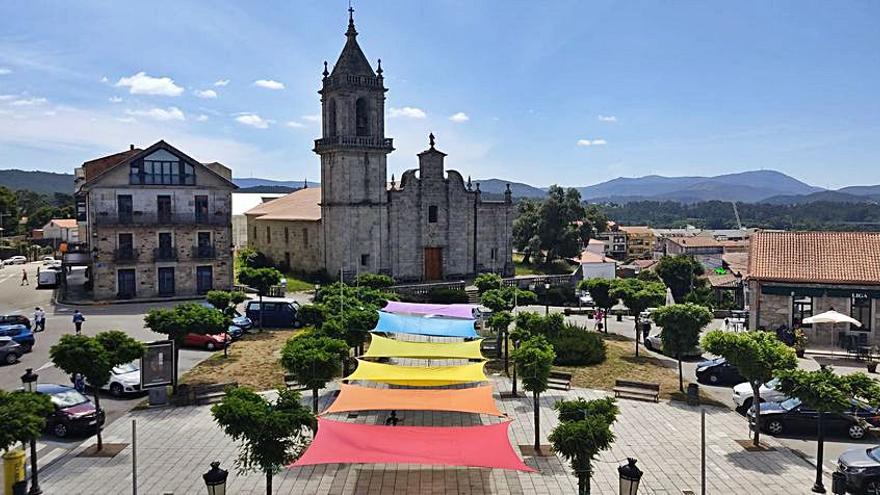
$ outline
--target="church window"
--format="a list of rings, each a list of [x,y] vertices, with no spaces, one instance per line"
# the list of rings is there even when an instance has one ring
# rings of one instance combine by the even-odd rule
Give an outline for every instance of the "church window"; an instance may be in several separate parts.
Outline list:
[[[327,133],[329,137],[333,137],[337,135],[336,114],[336,103],[334,98],[330,98],[327,105]]]
[[[428,208],[428,222],[431,223],[437,223],[438,213],[438,207],[435,205],[430,205]]]
[[[491,260],[494,261],[497,259],[497,252],[498,252],[497,248],[492,248],[490,254],[491,256]]]
[[[257,228],[258,227],[254,226],[253,231],[253,237],[254,241],[256,241],[258,236]]]
[[[284,234],[285,244],[289,243],[289,231],[288,227],[285,227],[284,230]]]
[[[369,136],[369,129],[368,104],[366,98],[358,98],[356,102],[355,117],[356,115],[356,136]]]
[[[362,254],[361,257],[361,266],[369,266],[369,262],[370,256],[369,254]]]
[[[305,248],[309,248],[309,237],[308,235],[309,233],[307,228],[302,229],[303,244]]]
[[[270,226],[266,226],[266,242],[267,244],[271,243],[271,233]]]

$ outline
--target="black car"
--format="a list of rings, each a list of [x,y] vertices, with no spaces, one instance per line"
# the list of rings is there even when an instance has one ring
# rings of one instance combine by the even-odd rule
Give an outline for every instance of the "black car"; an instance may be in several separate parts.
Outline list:
[[[10,365],[18,362],[24,352],[24,349],[10,337],[4,337],[0,336],[0,363],[2,363]]]
[[[714,385],[731,384],[737,384],[746,381],[741,375],[736,367],[728,362],[722,357],[697,363],[695,371],[696,377],[698,382]]]
[[[859,493],[867,495],[880,495],[880,445],[869,448],[858,448],[845,451],[838,457],[838,471],[844,474],[848,492]]]
[[[760,430],[776,435],[786,432],[796,432],[815,433],[817,429],[818,412],[802,404],[800,400],[793,397],[781,403],[767,402],[760,404]],[[825,413],[824,418],[825,431],[830,434],[840,434],[844,433],[850,438],[856,440],[863,438],[867,431],[863,421],[873,426],[880,426],[880,411],[856,400],[851,400],[850,409],[845,413]],[[749,419],[750,427],[754,428],[755,416],[754,410],[750,409],[747,414]]]
[[[54,412],[47,419],[46,429],[57,437],[65,437],[72,433],[86,433],[90,434],[96,432],[99,425],[103,425],[105,418],[104,412],[96,410],[94,404],[85,396],[73,388],[55,384],[37,384],[37,393],[48,395],[54,407]]]

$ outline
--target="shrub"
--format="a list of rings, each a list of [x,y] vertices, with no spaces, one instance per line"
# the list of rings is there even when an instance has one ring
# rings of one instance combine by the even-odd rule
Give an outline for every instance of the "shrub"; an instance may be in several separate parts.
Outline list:
[[[548,337],[556,353],[555,365],[592,365],[602,363],[606,358],[606,344],[598,333],[586,331],[584,328],[569,324],[565,324],[563,328],[556,334]]]
[[[427,298],[429,303],[447,304],[462,303],[467,303],[469,300],[467,293],[463,289],[443,288],[431,288]]]
[[[357,285],[377,289],[385,289],[395,284],[393,278],[387,275],[367,273],[358,275],[357,280]]]
[[[477,288],[480,294],[482,294],[490,289],[497,289],[501,287],[502,280],[499,275],[492,273],[485,273],[478,275],[474,281],[474,284]]]
[[[578,300],[574,290],[570,288],[555,287],[539,294],[539,304],[554,306],[563,306],[577,304]]]
[[[237,254],[239,262],[242,268],[248,267],[249,268],[267,268],[272,266],[270,260],[262,253],[252,248],[242,248]]]
[[[515,319],[517,331],[524,335],[542,335],[550,337],[559,333],[563,330],[566,325],[564,320],[564,316],[560,313],[555,313],[545,316],[530,312],[523,312],[517,314]]]

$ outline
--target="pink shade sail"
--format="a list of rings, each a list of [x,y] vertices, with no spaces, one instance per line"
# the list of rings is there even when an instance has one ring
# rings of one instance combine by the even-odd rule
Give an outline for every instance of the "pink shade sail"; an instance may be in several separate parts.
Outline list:
[[[471,304],[424,304],[391,301],[381,310],[391,313],[400,313],[420,315],[429,315],[455,318],[470,319],[474,318],[473,311],[479,306]]]
[[[323,464],[351,463],[372,464],[407,464],[440,465],[493,468],[532,472],[537,471],[522,462],[510,444],[508,436],[509,422],[487,425],[464,427],[387,426],[347,423],[318,418],[318,434],[301,458],[290,467]]]

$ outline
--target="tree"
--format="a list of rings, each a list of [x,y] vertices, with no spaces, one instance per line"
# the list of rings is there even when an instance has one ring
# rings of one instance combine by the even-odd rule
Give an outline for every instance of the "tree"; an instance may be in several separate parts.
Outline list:
[[[50,399],[47,395],[21,391],[8,392],[0,390],[0,416],[3,426],[0,430],[0,451],[8,451],[21,443],[27,443],[40,437],[46,425],[46,418],[55,411]]]
[[[699,345],[700,331],[712,321],[713,315],[710,310],[702,306],[688,303],[684,304],[676,304],[659,308],[650,316],[662,328],[661,339],[664,352],[675,356],[678,362],[680,391],[684,392],[681,355]]]
[[[489,318],[487,323],[489,327],[495,331],[497,336],[496,343],[497,354],[502,351],[501,347],[503,346],[503,354],[505,374],[509,376],[509,345],[508,330],[510,325],[514,319],[513,315],[507,311],[500,311],[492,314]]]
[[[131,337],[125,332],[118,330],[99,332],[94,338],[104,349],[107,353],[109,363],[114,367],[134,361],[141,358],[146,351],[146,346],[141,342]]]
[[[272,495],[272,477],[281,469],[301,456],[308,444],[304,430],[315,426],[315,416],[300,403],[300,394],[291,390],[278,390],[278,397],[274,403],[268,401],[260,395],[246,388],[237,387],[229,389],[222,401],[212,407],[211,412],[216,422],[233,440],[242,442],[236,465],[240,473],[262,471],[266,477],[266,495]]]
[[[173,390],[175,394],[177,391],[179,351],[183,344],[187,334],[191,333],[207,335],[215,335],[227,332],[229,321],[220,311],[194,303],[185,303],[178,305],[171,309],[157,308],[150,310],[144,318],[145,327],[157,333],[166,335],[169,339],[174,341],[174,368],[175,372]]]
[[[306,304],[299,307],[297,315],[301,323],[305,326],[311,326],[319,330],[326,318],[326,308],[320,304]]]
[[[19,212],[16,194],[8,188],[4,186],[0,186],[0,213],[5,214],[0,217],[0,227],[4,228],[3,232],[16,232],[19,220]]]
[[[702,266],[693,256],[687,255],[679,255],[675,256],[663,256],[657,264],[655,270],[666,286],[669,287],[676,302],[683,302],[686,295],[695,287],[697,278],[703,274],[704,270]]]
[[[361,286],[376,289],[386,289],[394,285],[394,279],[387,275],[368,273],[362,273],[357,276],[356,281],[357,286]]]
[[[547,390],[550,372],[556,356],[552,346],[543,336],[535,335],[526,340],[513,354],[513,358],[520,368],[524,389],[533,393],[534,424],[535,430],[534,446],[535,452],[540,452],[540,418],[539,395]]]
[[[592,298],[597,307],[601,308],[604,316],[603,328],[607,334],[607,317],[608,313],[617,302],[617,298],[612,297],[610,293],[613,285],[613,281],[608,279],[598,278],[585,279],[578,284],[578,290],[587,290]]]
[[[231,291],[211,290],[206,295],[206,301],[219,310],[225,315],[229,317],[233,317],[238,315],[236,308],[237,305],[247,300],[247,296],[245,293],[237,291]]]
[[[62,336],[58,342],[50,348],[50,356],[55,366],[71,376],[81,374],[94,390],[94,399],[96,411],[100,414],[100,400],[99,389],[109,381],[113,366],[110,353],[104,348],[96,338],[80,335],[67,334]],[[97,447],[99,451],[103,448],[100,421],[97,427]]]
[[[760,331],[748,332],[724,332],[717,329],[706,334],[702,340],[702,348],[711,353],[723,357],[731,364],[736,367],[741,375],[750,383],[753,393],[751,404],[755,406],[755,416],[756,424],[760,424],[760,391],[760,386],[773,378],[775,374],[785,370],[795,369],[797,365],[797,359],[794,351],[782,342],[772,333]],[[756,427],[754,433],[754,446],[759,447],[760,431]]]
[[[239,250],[237,254],[237,259],[241,268],[266,268],[272,266],[270,260],[262,253],[250,247],[246,247]]]
[[[666,291],[664,285],[654,282],[647,282],[636,279],[618,279],[613,283],[612,288],[609,294],[613,298],[622,300],[624,304],[634,316],[635,340],[635,353],[638,357],[639,341],[639,332],[640,314],[648,308],[662,305],[665,300]]]
[[[852,408],[851,401],[856,398],[868,400],[873,405],[880,403],[880,384],[863,373],[859,372],[848,375],[836,375],[830,366],[822,366],[819,370],[809,371],[798,369],[788,369],[778,372],[779,384],[776,389],[788,396],[799,399],[803,405],[818,412],[817,421],[817,471],[816,478],[812,491],[818,493],[825,493],[822,478],[822,472],[824,448],[824,415],[831,413],[843,414]],[[756,417],[756,430],[760,426]]]
[[[656,282],[663,283],[663,281],[659,275],[653,270],[642,269],[638,272],[637,279],[647,282]]]
[[[347,357],[348,345],[344,341],[324,336],[307,335],[289,338],[281,350],[281,363],[285,370],[292,375],[296,381],[305,387],[311,389],[313,394],[313,410],[316,415],[318,411],[318,390],[325,387],[340,371],[341,358]]]
[[[515,306],[532,304],[537,302],[537,295],[533,292],[520,289],[516,287],[505,287],[501,288],[488,289],[481,294],[481,304],[495,312],[502,311],[512,311]]]
[[[482,273],[475,278],[474,283],[481,295],[491,289],[499,289],[503,287],[502,282],[502,278],[498,275],[494,273]]]
[[[599,453],[610,448],[615,439],[611,426],[616,419],[619,410],[613,398],[606,398],[587,401],[580,398],[575,400],[558,401],[554,406],[557,411],[560,422],[548,437],[555,451],[569,461],[572,469],[578,480],[578,495],[589,495],[591,491],[590,482],[592,474],[592,463]]]
[[[279,283],[283,275],[277,269],[265,267],[263,268],[256,268],[244,267],[239,272],[239,282],[253,289],[258,293],[260,305],[259,316],[259,327],[262,332],[263,326],[262,312],[263,310],[263,296],[267,294],[271,288]]]
[[[518,206],[518,213],[513,225],[512,234],[514,247],[523,253],[523,263],[530,264],[533,256],[541,249],[540,242],[538,235],[538,226],[540,222],[540,216],[538,212],[541,201],[537,200],[525,199],[520,202]]]

